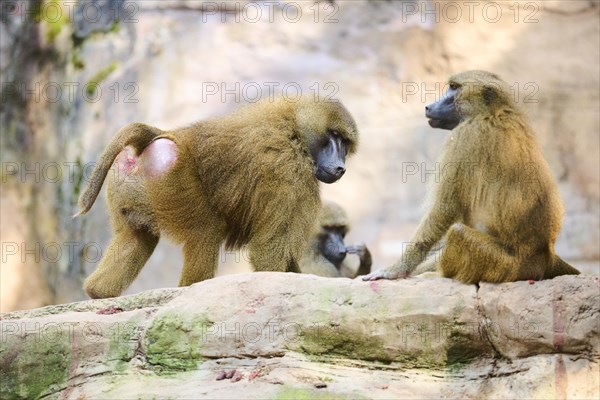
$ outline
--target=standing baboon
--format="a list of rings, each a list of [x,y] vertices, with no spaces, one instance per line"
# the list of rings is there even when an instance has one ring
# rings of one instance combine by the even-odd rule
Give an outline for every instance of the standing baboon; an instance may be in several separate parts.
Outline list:
[[[350,246],[345,245],[344,238],[348,231],[350,226],[347,215],[343,208],[332,202],[323,202],[316,230],[309,240],[309,243],[300,261],[300,270],[305,273],[328,277],[341,277],[354,278],[359,275],[364,275],[370,273],[372,262],[372,257],[367,247],[363,244],[357,244]],[[350,266],[346,254],[357,254],[360,263],[356,271]]]
[[[142,124],[130,124],[120,130],[105,150],[92,174],[89,185],[79,198],[80,215],[87,212],[93,204],[112,165],[114,170],[108,177],[107,199],[115,235],[95,272],[85,281],[84,288],[91,298],[117,297],[133,281],[152,253],[162,232],[183,245],[184,263],[180,285],[185,286],[214,276],[220,244],[225,240],[227,248],[238,248],[247,243],[253,268],[259,271],[299,271],[298,263],[312,231],[320,209],[319,182],[332,183],[341,178],[345,171],[345,157],[356,150],[358,133],[352,117],[339,101],[302,101],[295,103],[279,99],[246,106],[226,116],[203,121],[182,129],[165,131]]]
[[[441,178],[436,188],[433,205],[420,224],[410,246],[399,261],[386,269],[367,275],[365,280],[406,278],[424,259],[434,244],[445,236],[445,244],[438,264],[442,274],[466,283],[489,282],[505,282],[529,279],[538,280],[566,274],[579,274],[577,270],[555,255],[554,246],[560,227],[563,209],[553,177],[522,111],[516,105],[508,85],[494,74],[482,71],[471,71],[452,76],[449,81],[449,89],[443,98],[425,108],[431,127],[451,130],[440,161]]]

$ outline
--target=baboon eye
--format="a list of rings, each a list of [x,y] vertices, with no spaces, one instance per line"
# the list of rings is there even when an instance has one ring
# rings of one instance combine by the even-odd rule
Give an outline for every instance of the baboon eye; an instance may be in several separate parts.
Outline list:
[[[449,85],[450,89],[455,90],[457,90],[459,87],[460,86],[456,83],[450,83]]]
[[[339,131],[331,129],[328,130],[329,135],[330,135],[336,138],[340,138],[343,144],[347,146],[349,144],[349,140],[345,137],[341,135]]]
[[[485,87],[483,90],[483,97],[486,104],[486,105],[490,105],[494,100],[497,96],[497,94],[495,90],[491,87]]]

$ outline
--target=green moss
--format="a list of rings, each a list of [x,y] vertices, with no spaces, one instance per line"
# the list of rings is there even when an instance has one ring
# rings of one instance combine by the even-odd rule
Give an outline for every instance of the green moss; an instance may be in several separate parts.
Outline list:
[[[435,327],[436,322],[432,321],[431,323],[427,324],[427,323],[422,325],[417,328],[419,335],[421,346],[423,353],[433,353],[432,348],[432,341],[431,343],[432,336],[430,331],[430,327]],[[439,340],[438,338],[433,340]],[[433,328],[436,329],[438,328]]]
[[[337,326],[328,325],[322,326],[321,325],[305,329],[302,333],[302,341],[301,350],[310,355],[342,356],[346,358],[388,362],[394,361],[385,349],[382,339],[366,335],[357,330],[342,329]]]
[[[0,399],[36,399],[64,387],[69,376],[69,368],[71,361],[71,348],[68,334],[64,332],[58,337],[54,336],[54,332],[50,330],[45,331],[43,328],[36,333],[29,336],[21,343],[22,339],[14,335],[8,335],[0,344],[0,359],[6,360],[14,357],[7,365],[3,365],[2,379],[0,381]],[[19,350],[15,347],[23,345]]]
[[[197,317],[189,321],[183,320],[180,315],[172,314],[167,314],[156,319],[148,330],[145,338],[147,350],[146,355],[148,363],[157,368],[158,371],[170,372],[173,371],[185,371],[196,368],[198,362],[202,360],[201,351],[203,339],[206,335],[207,330],[213,323],[204,317]]]
[[[273,399],[278,400],[287,400],[291,399],[298,400],[331,400],[354,399],[361,399],[365,397],[358,397],[353,394],[348,396],[344,396],[340,394],[333,394],[329,392],[325,389],[317,389],[313,390],[309,389],[304,389],[288,387],[284,387],[282,390],[277,393]]]
[[[460,369],[466,366],[477,358],[481,357],[482,353],[482,349],[474,348],[467,345],[463,343],[464,344],[455,344],[451,345],[447,351],[447,356],[446,367],[451,370],[455,370]]]
[[[85,88],[86,92],[89,97],[94,97],[97,89],[97,86],[109,76],[113,72],[117,69],[119,64],[117,62],[113,62],[108,66],[98,72],[92,76],[88,82],[86,83]]]
[[[136,333],[137,335],[137,324],[132,322],[128,323],[116,325],[116,329],[112,333],[108,351],[109,355],[107,359],[116,360],[116,366],[115,368],[117,372],[123,372],[127,369],[129,361],[134,357],[137,344]]]
[[[490,350],[480,346],[474,346],[474,342],[468,333],[467,328],[461,324],[456,323],[451,326],[449,341],[449,346],[446,352],[446,367],[451,370],[455,370],[463,368],[476,359],[487,354],[491,355]]]
[[[313,357],[314,361],[322,361],[332,357],[338,357],[376,362],[387,364],[394,362],[399,363],[408,368],[424,368],[428,369],[461,368],[487,352],[484,348],[473,348],[473,341],[468,338],[461,329],[451,329],[451,336],[449,340],[449,347],[445,350],[432,346],[432,338],[425,332],[419,336],[425,339],[417,347],[403,353],[399,348],[388,349],[382,338],[366,334],[358,329],[345,329],[332,325],[320,325],[302,330],[301,341],[298,351]],[[390,332],[388,336],[394,333]]]

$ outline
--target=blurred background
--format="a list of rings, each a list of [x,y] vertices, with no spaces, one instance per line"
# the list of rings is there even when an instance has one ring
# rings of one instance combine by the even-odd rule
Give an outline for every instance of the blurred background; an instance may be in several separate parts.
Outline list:
[[[423,108],[441,95],[447,76],[467,69],[483,69],[498,73],[512,86],[518,103],[526,110],[558,184],[566,209],[562,231],[556,245],[557,253],[586,273],[598,274],[600,253],[600,10],[598,1],[478,1],[474,2],[408,1],[122,1],[118,0],[38,1],[1,1],[0,49],[1,83],[1,243],[0,308],[2,312],[86,299],[80,284],[94,269],[111,235],[103,194],[86,217],[73,219],[77,198],[100,152],[119,128],[130,122],[143,122],[166,130],[225,113],[241,104],[272,95],[330,96],[341,99],[355,118],[361,133],[361,149],[348,163],[348,171],[340,182],[323,186],[323,197],[344,205],[353,224],[347,242],[363,241],[372,249],[376,269],[398,259],[423,214],[427,188],[441,174],[435,162],[447,132],[428,127]],[[126,293],[177,285],[182,263],[180,248],[163,239],[144,270]],[[219,274],[248,271],[247,254],[222,252]]]

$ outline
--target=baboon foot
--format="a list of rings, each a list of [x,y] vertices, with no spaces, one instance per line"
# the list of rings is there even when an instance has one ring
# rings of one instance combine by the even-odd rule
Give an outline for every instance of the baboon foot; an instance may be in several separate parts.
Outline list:
[[[101,285],[97,284],[92,280],[88,279],[84,283],[83,288],[87,295],[92,299],[101,299],[108,298],[117,297],[122,293],[112,288],[104,287]]]
[[[383,279],[391,280],[402,279],[406,278],[409,274],[403,270],[392,268],[384,269],[373,272],[367,275],[362,277],[362,281],[373,281]]]

